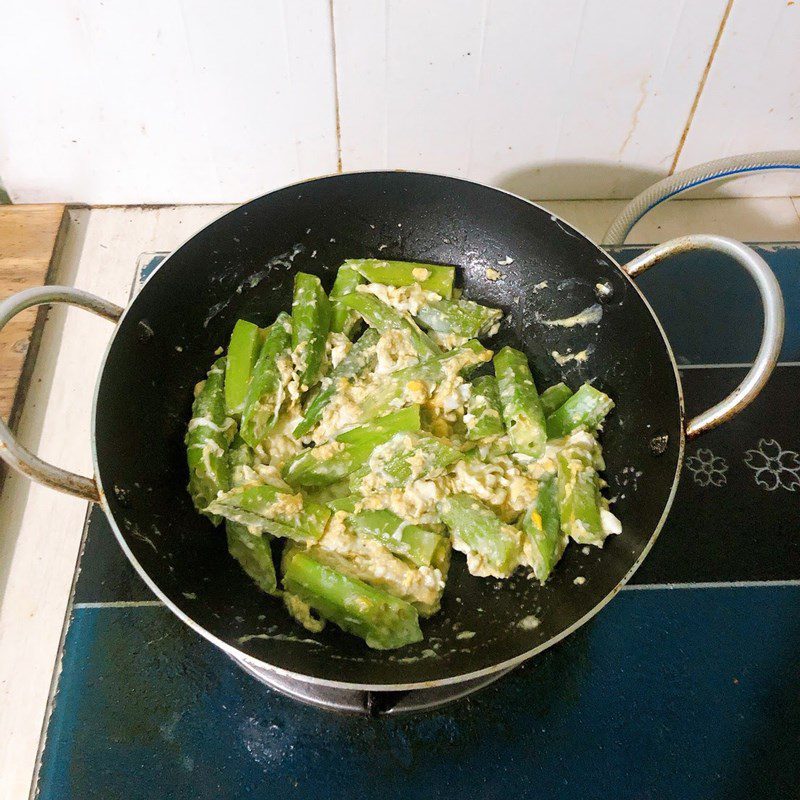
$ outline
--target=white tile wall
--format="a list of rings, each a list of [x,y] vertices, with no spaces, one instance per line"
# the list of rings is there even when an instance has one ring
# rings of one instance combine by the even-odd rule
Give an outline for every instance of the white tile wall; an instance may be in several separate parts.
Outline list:
[[[678,164],[678,169],[727,155],[767,150],[800,149],[800,3],[795,0],[735,0],[704,88]],[[744,195],[800,195],[800,170],[736,180],[725,187],[726,193]]]
[[[337,156],[331,21],[329,0],[275,1],[139,0],[130,3],[98,0],[8,0],[0,14],[0,51],[5,65],[0,90],[0,177],[15,202],[62,200],[96,203],[199,202],[241,200],[303,177],[337,170]]]
[[[430,3],[425,0],[334,0],[343,168],[350,169],[398,167],[464,175],[538,198],[630,197],[667,173],[686,121],[725,6],[724,0],[682,3],[645,0],[451,0]]]
[[[104,203],[237,202],[289,182],[343,169],[406,168],[463,175],[538,198],[627,198],[667,173],[678,153],[678,169],[725,154],[800,146],[800,0],[329,0],[140,0],[136,4],[103,0],[8,0],[0,6],[0,49],[5,63],[0,89],[0,179],[16,202],[59,200]],[[781,175],[737,183],[737,191],[752,194],[800,193],[800,181]],[[704,83],[703,78],[718,34],[720,38]]]

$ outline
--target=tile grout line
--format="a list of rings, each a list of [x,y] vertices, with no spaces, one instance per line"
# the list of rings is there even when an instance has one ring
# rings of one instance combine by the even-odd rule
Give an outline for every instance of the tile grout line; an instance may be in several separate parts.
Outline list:
[[[334,83],[335,123],[335,129],[337,153],[337,173],[342,173],[343,169],[342,153],[341,130],[340,102],[339,93],[339,80],[337,62],[335,21],[334,4],[334,0],[329,0],[329,15],[331,28],[332,60]]]
[[[683,150],[703,92],[727,22],[733,5],[733,0],[728,0],[727,4],[721,19],[719,27],[700,81],[674,156],[668,175],[673,175]]]
[[[706,369],[724,369],[729,368],[734,369],[749,368],[753,366],[752,362],[731,362],[729,363],[709,363],[687,364],[678,364],[678,370]],[[779,362],[774,366],[779,367],[796,367],[800,366],[800,361],[786,361],[784,362]]]
[[[793,196],[789,195],[788,199],[791,204],[797,218],[798,224],[800,224],[800,197]]]
[[[165,604],[159,600],[154,599],[152,600],[128,600],[78,602],[73,604],[73,609],[124,608],[149,607],[165,607]]]
[[[725,588],[800,587],[800,579],[779,579],[775,580],[756,581],[752,580],[711,582],[646,584],[627,584],[622,587],[622,591],[666,590],[685,590]]]

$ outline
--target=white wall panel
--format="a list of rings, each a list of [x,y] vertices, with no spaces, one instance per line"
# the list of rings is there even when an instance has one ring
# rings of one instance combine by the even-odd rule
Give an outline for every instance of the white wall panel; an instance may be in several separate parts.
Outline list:
[[[328,0],[235,0],[221,4],[204,0],[139,0],[134,3],[97,0],[9,0],[0,12],[0,47],[4,62],[0,94],[0,176],[13,200],[31,202],[58,200],[98,203],[145,203],[239,201],[294,180],[336,170],[337,156],[332,35]]]
[[[340,145],[343,169],[404,168],[456,174],[499,185],[535,198],[629,197],[667,173],[680,145],[728,0],[353,0],[140,0],[134,3],[105,0],[9,0],[0,6],[0,49],[4,60],[0,85],[0,179],[16,202],[160,203],[237,202],[292,181],[336,171]],[[734,0],[680,155],[678,169],[725,154],[800,146],[800,4],[776,0]],[[736,182],[738,194],[800,194],[800,178],[782,175]],[[339,99],[340,139],[337,143],[336,92]]]
[[[539,198],[629,197],[668,172],[724,11],[725,0],[665,3],[660,0],[444,0],[432,3],[421,0],[334,0],[334,10],[343,169],[394,168],[419,169],[456,174],[496,184]]]
[[[735,0],[703,91],[678,164],[681,169],[722,156],[766,150],[800,149],[800,3],[783,0]],[[725,186],[725,194],[772,195],[800,194],[800,174],[783,172],[737,180]]]

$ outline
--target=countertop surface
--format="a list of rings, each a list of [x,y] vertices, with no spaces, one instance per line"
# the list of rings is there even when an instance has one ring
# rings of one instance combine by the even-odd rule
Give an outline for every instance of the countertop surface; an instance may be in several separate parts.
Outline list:
[[[43,487],[32,486],[15,474],[7,479],[0,502],[0,722],[0,798],[22,798],[28,795],[39,749],[40,735],[48,706],[75,568],[81,545],[87,504]],[[48,461],[89,474],[91,463],[89,440],[91,400],[98,369],[112,326],[82,311],[58,309],[50,313],[34,370],[30,392],[19,423],[20,438]],[[217,206],[198,207],[89,209],[72,210],[55,281],[87,289],[123,306],[127,302],[139,255],[144,252],[169,251],[228,208]],[[628,243],[661,241],[688,232],[720,233],[749,241],[800,241],[798,202],[787,198],[674,202],[657,211],[636,228]],[[615,201],[558,202],[542,203],[597,240],[623,204]],[[774,625],[779,624],[780,599],[776,599]],[[626,614],[624,600],[617,613]]]
[[[65,206],[58,204],[45,205],[0,206],[0,299],[17,292],[45,284],[51,265],[55,259],[64,219]],[[6,325],[0,335],[0,412],[4,419],[10,419],[12,428],[25,396],[29,371],[25,366],[32,366],[44,317],[34,309],[22,312]]]

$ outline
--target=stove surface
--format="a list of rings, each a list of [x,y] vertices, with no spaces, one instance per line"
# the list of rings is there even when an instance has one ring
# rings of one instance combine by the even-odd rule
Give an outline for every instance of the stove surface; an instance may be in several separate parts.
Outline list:
[[[63,647],[62,666],[46,736],[37,789],[42,800],[77,798],[206,798],[255,796],[392,798],[409,797],[569,797],[750,798],[792,796],[800,782],[800,708],[796,682],[800,669],[800,455],[800,243],[757,247],[776,272],[787,304],[786,338],[779,366],[761,397],[730,423],[690,444],[674,508],[655,546],[631,583],[596,618],[558,645],[476,693],[427,712],[396,713],[448,697],[332,696],[257,670],[251,675],[187,628],[156,600],[125,560],[100,509],[91,510]],[[662,321],[679,361],[689,415],[714,403],[737,383],[757,348],[760,317],[757,295],[745,276],[718,256],[680,255],[638,281]],[[297,702],[297,698],[361,714],[334,714]],[[152,254],[142,260],[144,275],[164,258]],[[623,262],[643,251],[629,246],[617,254]],[[620,475],[612,493],[636,477]]]

